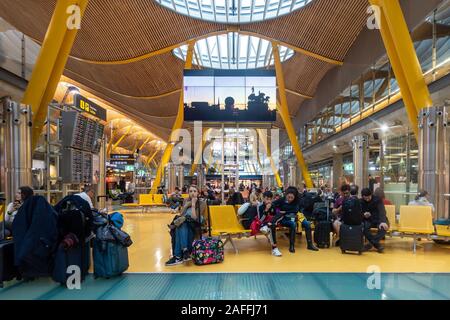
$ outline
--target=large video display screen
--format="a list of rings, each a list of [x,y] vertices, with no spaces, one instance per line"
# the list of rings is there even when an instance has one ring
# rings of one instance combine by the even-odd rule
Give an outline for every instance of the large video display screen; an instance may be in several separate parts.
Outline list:
[[[184,121],[191,121],[222,122],[272,122],[276,121],[276,78],[275,71],[269,70],[184,70]]]

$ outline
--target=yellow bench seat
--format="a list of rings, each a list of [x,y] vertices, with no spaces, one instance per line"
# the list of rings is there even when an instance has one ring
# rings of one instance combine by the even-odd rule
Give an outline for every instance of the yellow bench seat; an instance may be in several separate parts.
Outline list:
[[[248,236],[251,230],[245,229],[239,222],[234,206],[228,205],[223,206],[209,206],[210,218],[211,235],[221,237],[223,236],[226,237],[225,243],[230,242],[237,253],[238,251],[232,239],[233,236]]]
[[[430,206],[409,206],[402,205],[400,208],[400,221],[398,231],[403,234],[408,234],[412,235],[414,240],[413,247],[413,252],[416,252],[417,243],[417,239],[421,236],[429,236],[435,233],[435,229],[433,224],[432,209]]]

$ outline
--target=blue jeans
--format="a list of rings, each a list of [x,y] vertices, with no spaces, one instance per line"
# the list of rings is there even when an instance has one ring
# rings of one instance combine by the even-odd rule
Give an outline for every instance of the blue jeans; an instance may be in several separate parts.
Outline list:
[[[295,221],[292,221],[292,219],[287,217],[283,217],[283,218],[280,222],[281,225],[285,227],[289,228],[290,238],[290,243],[292,243],[295,241],[296,223]],[[276,225],[274,224],[273,223],[271,229],[272,241],[273,245],[276,245],[277,243],[276,232]]]
[[[184,250],[188,250],[190,252],[192,249],[192,243],[194,239],[194,233],[192,229],[189,225],[188,223],[183,223],[181,226],[175,229],[175,243],[173,255],[177,257],[181,258]]]
[[[308,220],[304,219],[302,223],[302,226],[305,230],[307,232],[311,230],[311,224]]]

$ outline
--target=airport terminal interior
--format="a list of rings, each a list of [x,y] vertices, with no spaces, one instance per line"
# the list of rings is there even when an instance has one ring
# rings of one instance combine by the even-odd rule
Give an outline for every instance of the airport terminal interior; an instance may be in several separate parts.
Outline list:
[[[450,299],[450,0],[1,0],[0,11],[0,300],[36,300],[193,299],[217,300],[226,299],[355,299],[359,300]],[[76,288],[76,274],[81,275],[81,288]]]

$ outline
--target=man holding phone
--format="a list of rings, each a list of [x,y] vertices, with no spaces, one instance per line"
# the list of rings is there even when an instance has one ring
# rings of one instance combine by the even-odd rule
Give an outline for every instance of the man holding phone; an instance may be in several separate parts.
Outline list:
[[[388,222],[386,215],[386,211],[383,202],[380,198],[373,196],[372,192],[368,187],[362,190],[361,208],[364,216],[364,234],[367,239],[370,242],[365,246],[364,251],[368,251],[375,247],[380,254],[384,251],[384,247],[380,244],[380,240],[384,238],[387,230],[389,229]],[[377,234],[373,235],[370,230],[373,228],[377,228]]]

